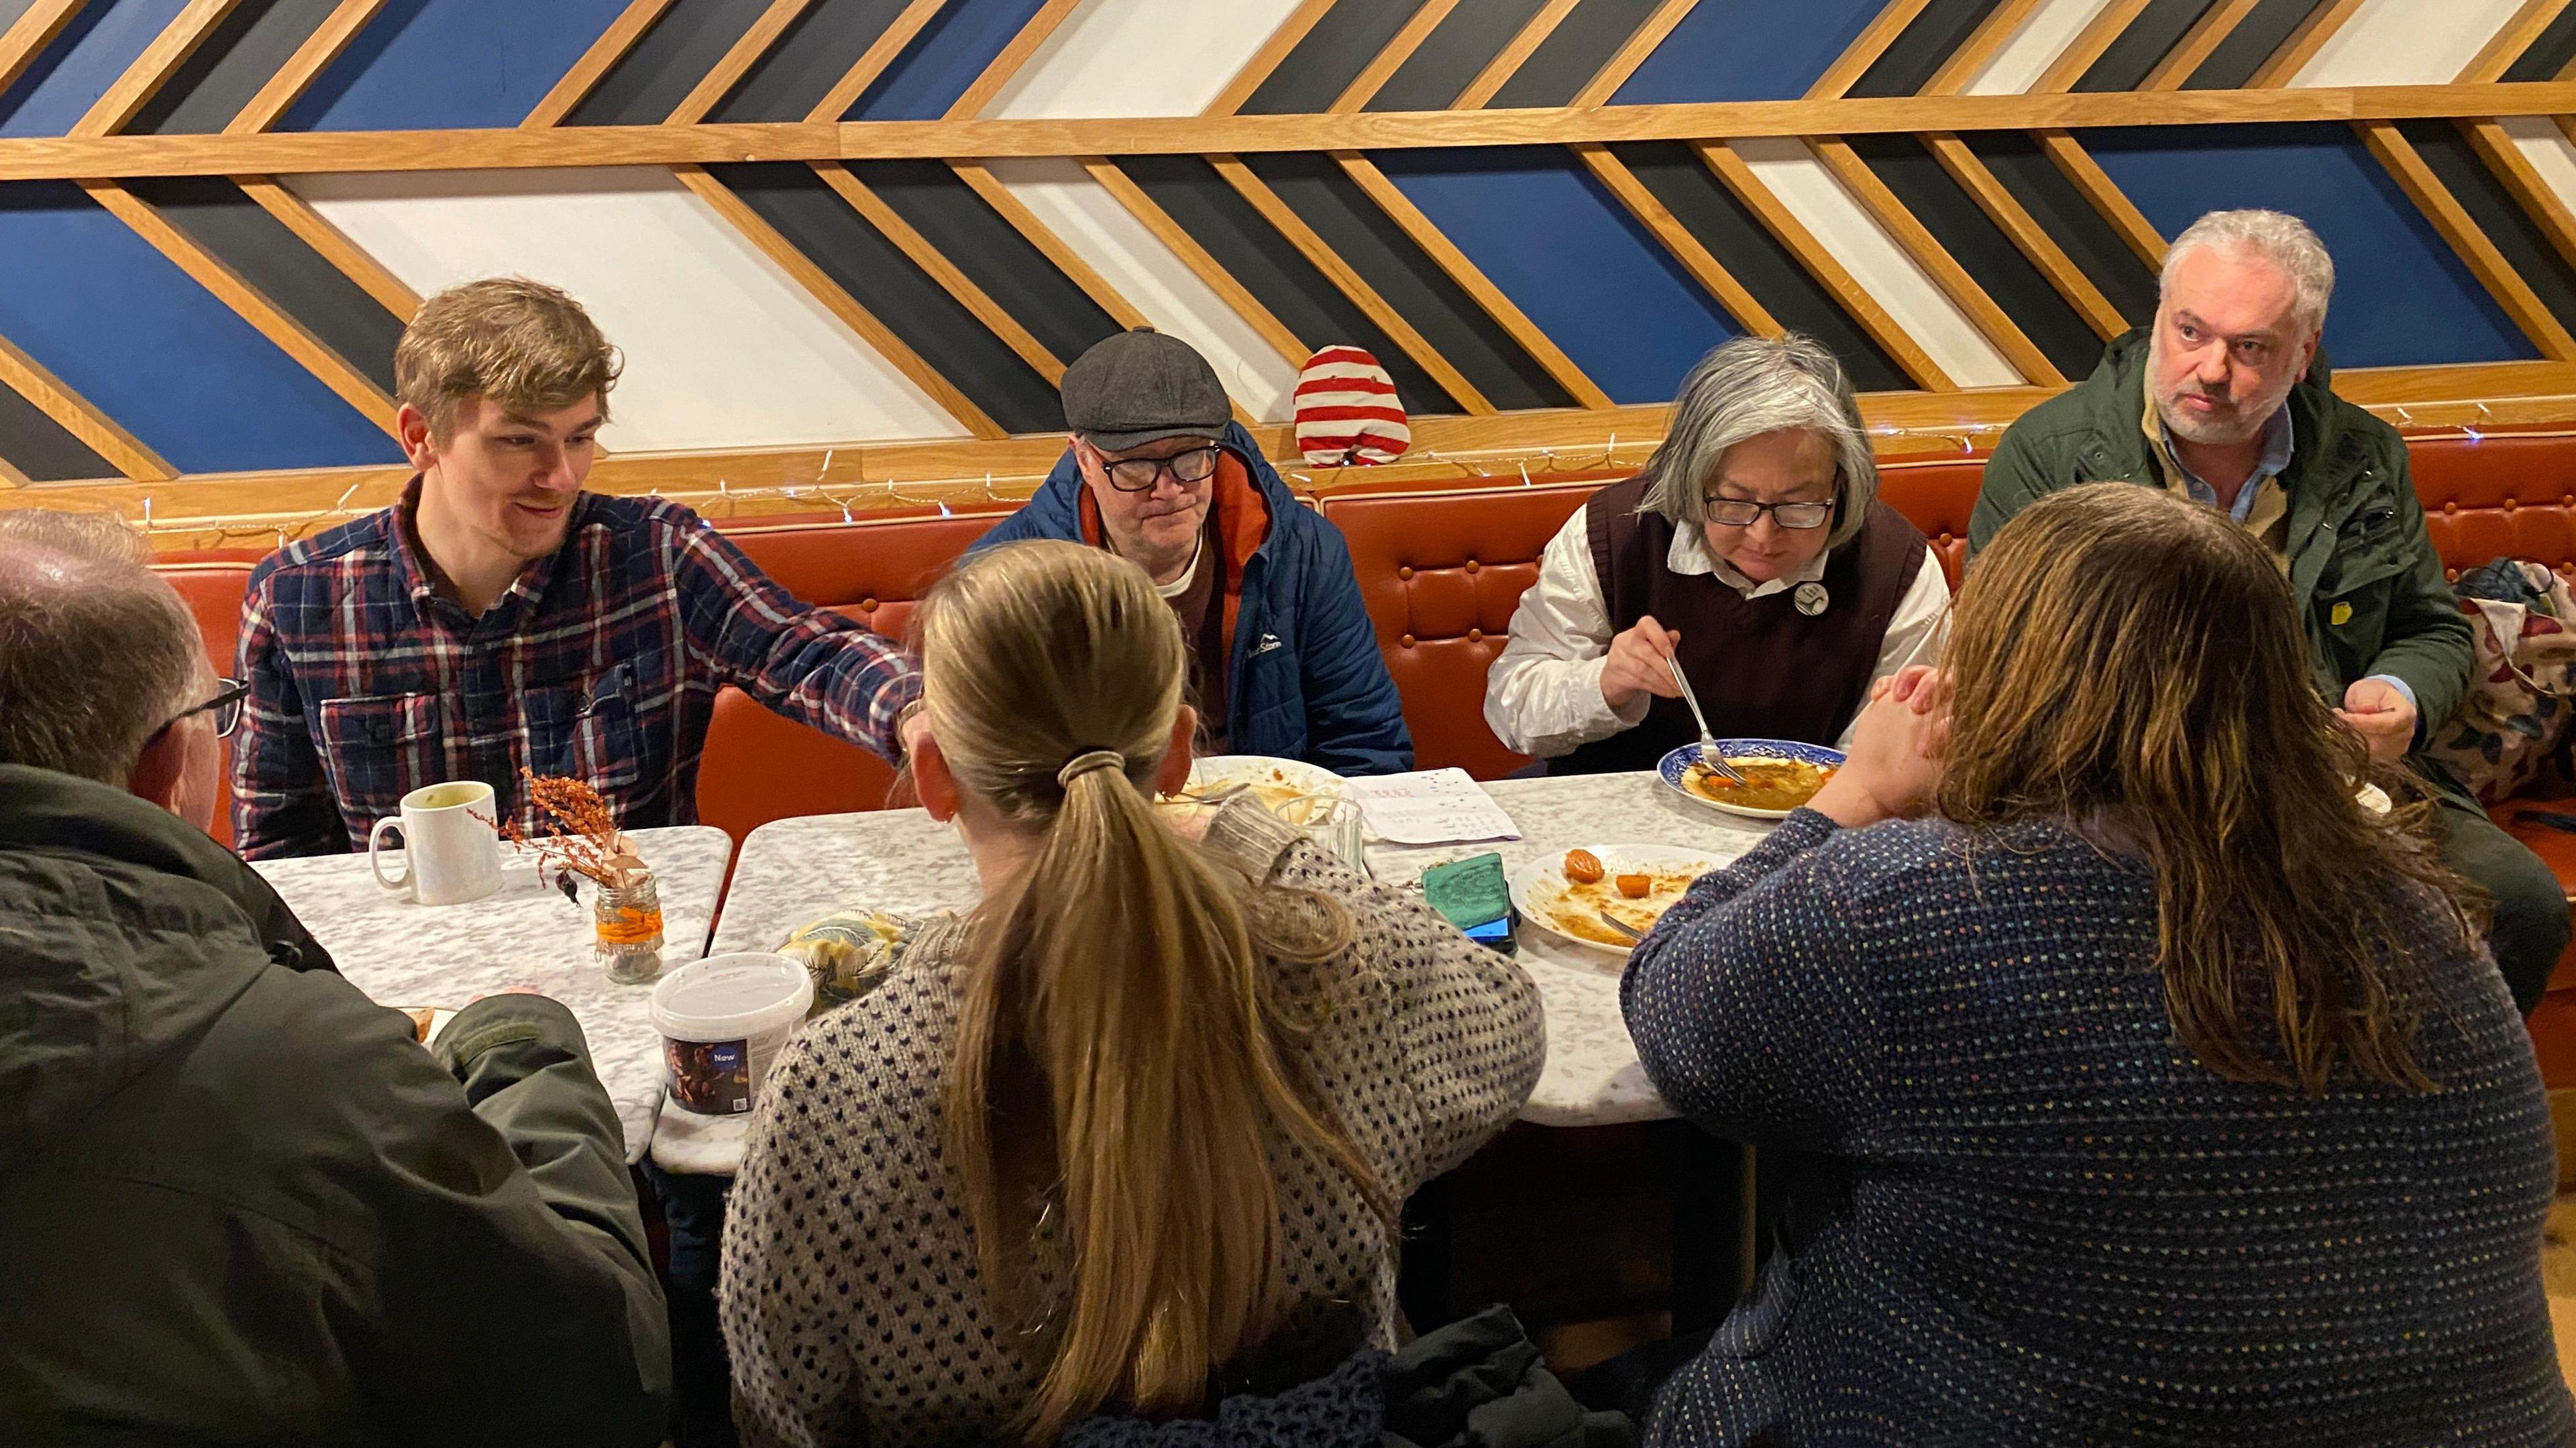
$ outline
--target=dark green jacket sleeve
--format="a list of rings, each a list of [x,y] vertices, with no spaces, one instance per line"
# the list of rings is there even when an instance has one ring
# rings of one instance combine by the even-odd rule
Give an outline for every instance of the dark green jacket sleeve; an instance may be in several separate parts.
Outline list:
[[[1972,513],[1969,531],[1970,556],[1982,550],[2005,523],[2043,494],[2065,484],[2051,476],[2042,454],[2049,444],[2033,438],[2034,429],[2015,426],[2000,439],[1985,468],[1980,492]]]
[[[375,1168],[365,1186],[378,1239],[362,1283],[369,1330],[353,1335],[352,1353],[380,1358],[361,1380],[390,1385],[400,1401],[380,1405],[427,1441],[650,1445],[663,1437],[670,1378],[665,1305],[651,1263],[614,1109],[593,1073],[579,1027],[564,1006],[542,997],[504,994],[470,1005],[449,1024],[433,1054],[416,1048],[386,1090],[350,1106],[376,1118],[356,1123],[372,1143]]]
[[[2391,476],[2396,504],[2391,526],[2399,531],[2388,547],[2413,560],[2410,573],[2394,581],[2381,651],[2364,674],[2390,674],[2404,680],[2417,698],[2419,741],[2448,721],[2463,697],[2474,662],[2473,635],[2444,573],[2442,561],[2428,534],[2422,509],[2413,488],[2403,443],[2387,450],[2379,465]]]

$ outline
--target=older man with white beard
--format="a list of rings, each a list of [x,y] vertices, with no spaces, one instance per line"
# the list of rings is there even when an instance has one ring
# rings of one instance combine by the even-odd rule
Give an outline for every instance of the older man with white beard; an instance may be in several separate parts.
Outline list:
[[[2335,277],[2327,251],[2303,221],[2274,211],[2244,210],[2206,214],[2171,244],[2161,270],[2159,307],[2150,328],[2116,339],[2090,379],[2017,420],[1989,461],[1969,536],[1979,549],[2022,507],[2054,489],[2113,480],[2160,487],[2230,514],[2278,557],[2306,626],[2317,684],[2381,765],[2399,765],[2451,714],[2468,686],[2472,642],[2425,529],[2403,442],[2390,426],[2333,394],[2318,344]],[[2494,897],[2493,954],[2523,1012],[2536,1005],[2570,933],[2567,896],[2547,866],[2501,831],[2444,771],[2418,767],[2439,802],[2436,825],[2445,861]]]

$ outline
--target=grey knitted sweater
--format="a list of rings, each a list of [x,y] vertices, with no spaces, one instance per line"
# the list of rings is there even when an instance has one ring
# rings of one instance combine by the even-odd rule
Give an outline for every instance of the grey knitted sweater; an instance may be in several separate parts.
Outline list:
[[[731,1204],[723,1252],[720,1312],[733,1363],[736,1416],[748,1445],[928,1444],[1002,1424],[1030,1398],[1040,1374],[994,1319],[956,1174],[944,1155],[941,1104],[956,1023],[955,974],[967,944],[962,920],[926,927],[879,990],[806,1025],[768,1074]],[[1416,897],[1370,882],[1241,799],[1211,821],[1206,847],[1241,864],[1257,879],[1337,898],[1355,925],[1347,952],[1318,966],[1278,963],[1291,988],[1337,1001],[1307,1046],[1303,1068],[1390,1191],[1403,1196],[1461,1161],[1516,1116],[1544,1062],[1544,1023],[1536,987],[1511,959],[1467,941]],[[1274,1135],[1287,1279],[1301,1300],[1360,1303],[1382,1346],[1391,1346],[1397,1244],[1339,1173]],[[1041,1276],[1039,1291],[1060,1300],[1066,1283]]]

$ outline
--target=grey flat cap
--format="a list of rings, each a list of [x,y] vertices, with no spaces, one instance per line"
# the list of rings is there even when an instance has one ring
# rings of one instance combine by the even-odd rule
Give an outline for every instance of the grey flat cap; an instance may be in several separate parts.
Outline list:
[[[1065,369],[1060,386],[1066,425],[1106,452],[1121,452],[1166,438],[1184,436],[1215,438],[1221,435],[1231,416],[1228,398],[1214,370],[1200,354],[1181,340],[1140,327],[1098,341]]]

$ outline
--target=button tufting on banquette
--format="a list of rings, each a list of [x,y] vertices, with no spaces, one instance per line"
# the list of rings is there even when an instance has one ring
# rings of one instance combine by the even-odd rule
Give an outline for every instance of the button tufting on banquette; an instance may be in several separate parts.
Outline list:
[[[1456,765],[1493,779],[1528,762],[1504,749],[1482,722],[1483,679],[1547,540],[1609,474],[1551,477],[1536,485],[1461,488],[1362,484],[1325,493],[1319,508],[1347,537],[1368,613],[1398,687],[1423,768]],[[2576,436],[2491,431],[2482,437],[2429,436],[2410,439],[2411,466],[2431,537],[2450,575],[2505,555],[2535,558],[2565,573],[2576,568]],[[752,558],[799,597],[841,608],[880,633],[900,634],[921,591],[996,520],[992,510],[970,515],[768,518],[726,528]],[[741,838],[760,823],[793,815],[881,807],[891,771],[872,755],[776,717],[729,688],[719,699],[697,788],[702,818]],[[1966,536],[1983,466],[1980,456],[1882,462],[1881,495],[1926,533],[1955,588],[1965,563]],[[205,627],[209,656],[229,672],[242,584],[251,558],[166,556],[162,565]],[[2557,1085],[2576,1084],[2576,973],[2563,961],[2557,987],[2531,1019],[2545,1077]],[[2566,881],[2576,882],[2576,835],[2512,824],[2510,803],[2494,814]]]
[[[724,531],[765,573],[805,601],[834,608],[878,633],[901,638],[919,595],[1004,514],[990,509],[975,513],[811,522],[767,521]],[[894,770],[876,755],[770,712],[730,685],[720,692],[711,718],[696,789],[701,821],[722,828],[738,842],[763,823],[792,816],[883,808]]]
[[[1482,721],[1486,669],[1503,646],[1518,597],[1534,580],[1546,542],[1611,473],[1538,485],[1476,489],[1360,486],[1324,494],[1322,514],[1341,529],[1350,547],[1365,604],[1378,637],[1395,645],[1382,651],[1401,695],[1420,768],[1459,766],[1481,779],[1501,776],[1529,762],[1504,748]]]

